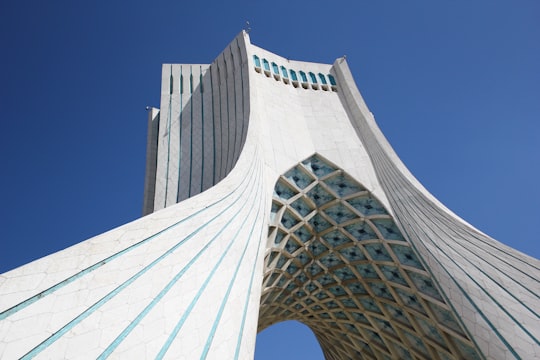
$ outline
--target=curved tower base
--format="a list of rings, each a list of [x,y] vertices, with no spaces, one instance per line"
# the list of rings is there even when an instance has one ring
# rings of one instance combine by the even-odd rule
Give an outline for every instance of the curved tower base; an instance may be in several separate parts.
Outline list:
[[[92,358],[253,359],[256,332],[278,322],[295,318],[313,329],[327,359],[531,359],[540,357],[539,296],[540,262],[501,244],[467,224],[431,196],[404,166],[383,136],[358,91],[344,58],[331,65],[288,60],[250,44],[247,34],[241,32],[211,65],[163,65],[161,109],[150,110],[144,209],[145,217],[1,275],[0,280],[0,358]]]

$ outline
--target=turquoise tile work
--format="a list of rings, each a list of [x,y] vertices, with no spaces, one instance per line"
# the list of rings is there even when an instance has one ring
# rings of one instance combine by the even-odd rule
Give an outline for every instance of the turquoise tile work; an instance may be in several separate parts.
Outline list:
[[[288,69],[284,66],[273,62],[269,63],[267,59],[263,58],[262,61],[264,70],[267,72],[267,76],[270,77],[270,66],[273,72],[277,76],[276,80],[279,80],[280,70],[283,82],[286,84],[290,84],[288,73],[290,73],[290,78],[297,84],[292,83],[296,87],[298,87],[298,78],[296,70]],[[337,91],[337,86],[335,78],[330,74],[325,75],[321,73],[318,73],[318,80],[317,75],[312,72],[307,73],[301,70],[297,72],[299,73],[302,82],[307,83],[309,77],[310,83],[315,85],[319,82],[323,85],[322,90],[328,91],[326,76],[327,76],[330,83],[332,91]],[[253,60],[254,68],[257,73],[261,73],[261,61],[258,55],[253,55]],[[318,86],[311,88],[318,91]],[[309,89],[309,87],[304,87],[304,89]]]
[[[481,355],[466,334],[431,275],[426,271],[422,260],[379,200],[365,188],[342,170],[315,154],[288,171],[276,182],[270,214],[268,247],[265,260],[265,271],[261,301],[259,329],[263,329],[275,323],[286,320],[298,320],[311,327],[325,347],[329,357],[337,359],[482,359]],[[338,349],[331,344],[341,344]]]

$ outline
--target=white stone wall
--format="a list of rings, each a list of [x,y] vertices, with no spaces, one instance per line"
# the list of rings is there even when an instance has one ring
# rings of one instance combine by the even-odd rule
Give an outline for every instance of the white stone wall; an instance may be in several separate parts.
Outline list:
[[[167,64],[163,66],[161,110],[151,110],[150,122],[159,121],[156,156],[149,152],[149,164],[155,164],[155,178],[150,165],[145,191],[145,211],[152,214],[29,264],[0,275],[0,359],[33,358],[101,358],[248,359],[253,357],[261,289],[263,260],[273,188],[279,176],[315,152],[339,166],[379,198],[421,256],[447,298],[486,358],[539,358],[540,328],[538,324],[540,263],[487,237],[451,213],[427,192],[406,169],[378,129],[360,95],[343,58],[330,65],[287,60],[250,44],[247,34],[241,33],[211,65],[185,65]],[[335,75],[337,92],[328,87],[286,83],[282,76],[255,70],[252,55],[298,71]],[[180,73],[183,77],[183,93],[180,87]],[[172,95],[169,80],[173,76]],[[194,82],[190,91],[189,76]]]
[[[397,222],[427,263],[430,271],[436,279],[473,338],[486,357],[497,359],[528,358],[532,359],[540,356],[540,329],[538,317],[540,285],[539,280],[540,261],[493,240],[458,217],[438,201],[419,183],[398,158],[378,128],[354,84],[352,76],[345,63],[338,60],[334,65],[338,79],[351,85],[344,92],[344,103],[350,113],[359,137],[365,145],[374,166],[382,188],[387,195]]]

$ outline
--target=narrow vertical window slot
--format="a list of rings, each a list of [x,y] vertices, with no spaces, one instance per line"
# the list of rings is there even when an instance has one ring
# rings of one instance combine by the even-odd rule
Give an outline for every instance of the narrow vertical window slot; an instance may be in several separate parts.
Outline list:
[[[297,88],[298,86],[298,78],[296,72],[297,71],[291,70],[290,69],[290,74],[292,81],[294,87]]]
[[[281,66],[281,70],[282,76],[283,81],[287,84],[289,84],[289,79],[287,69],[283,66]]]
[[[327,75],[331,86],[332,91],[337,91],[337,84],[335,79],[333,75],[329,74]]]
[[[319,89],[318,82],[317,84],[317,79],[314,73],[310,72],[309,71],[309,76],[311,81],[311,85],[312,89],[317,90]]]
[[[300,71],[299,72],[302,83],[302,87],[305,89],[308,89],[308,82],[307,77],[305,73],[306,72]]]
[[[279,70],[278,65],[274,62],[271,63],[273,72],[274,78],[276,81],[280,80]]]
[[[323,73],[319,73],[318,75],[321,82],[322,86],[321,86],[324,91],[328,91],[328,88],[326,78]]]
[[[264,72],[267,77],[269,77],[271,76],[270,71],[270,67],[269,62],[265,59],[263,57],[263,64]]]

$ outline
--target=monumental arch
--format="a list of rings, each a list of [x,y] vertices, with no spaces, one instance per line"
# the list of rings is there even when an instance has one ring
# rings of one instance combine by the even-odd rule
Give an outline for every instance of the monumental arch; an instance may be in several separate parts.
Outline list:
[[[252,359],[257,332],[280,321],[295,319],[311,327],[328,359],[539,359],[540,262],[496,241],[466,223],[434,198],[409,172],[384,137],[358,91],[344,57],[330,65],[288,60],[251,44],[248,35],[242,31],[211,64],[163,64],[160,109],[150,108],[144,200],[144,217],[0,276],[0,357],[4,359],[28,358],[97,358]]]

